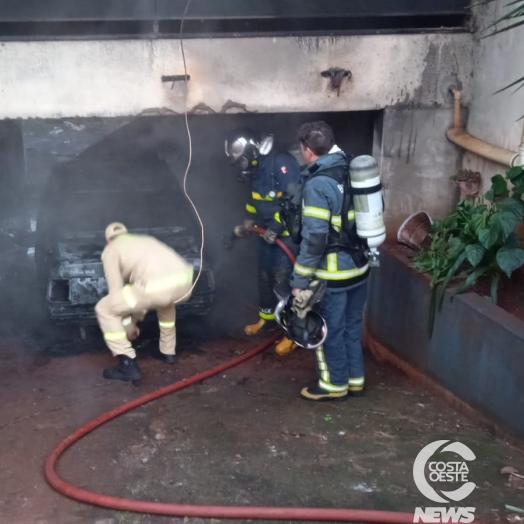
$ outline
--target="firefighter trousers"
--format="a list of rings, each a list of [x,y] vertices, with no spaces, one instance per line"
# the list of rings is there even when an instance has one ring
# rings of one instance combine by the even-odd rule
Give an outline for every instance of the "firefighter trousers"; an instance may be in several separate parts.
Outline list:
[[[323,389],[331,392],[352,391],[361,391],[364,387],[364,366],[362,348],[362,318],[367,296],[367,280],[350,288],[341,289],[327,288],[319,308],[319,312],[327,323],[328,334],[324,344],[316,350],[316,361],[319,378],[319,386]]]
[[[128,334],[137,321],[143,319],[147,311],[156,310],[158,318],[160,331],[159,350],[166,355],[174,355],[176,348],[176,322],[175,303],[183,302],[189,298],[192,284],[192,272],[182,279],[179,275],[151,282],[145,285],[131,284],[116,292],[111,293],[99,301],[95,308],[98,321],[106,343],[114,356],[125,355],[133,359],[137,356],[128,338]]]
[[[274,320],[274,310],[277,304],[277,299],[273,290],[286,282],[288,282],[293,269],[293,265],[281,248],[274,244],[270,244],[261,238],[259,238],[258,255],[258,280],[260,307],[259,312],[260,318],[264,320]],[[289,237],[279,237],[296,256],[300,247],[293,243]]]

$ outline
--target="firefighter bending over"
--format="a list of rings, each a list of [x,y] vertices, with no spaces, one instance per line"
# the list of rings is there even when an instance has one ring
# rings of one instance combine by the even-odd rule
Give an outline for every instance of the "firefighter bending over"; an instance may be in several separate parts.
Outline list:
[[[140,335],[136,323],[144,318],[148,310],[156,310],[160,329],[160,355],[165,362],[173,364],[176,346],[175,304],[190,299],[193,277],[193,267],[168,246],[151,236],[130,234],[122,223],[112,223],[106,229],[107,245],[101,255],[109,291],[108,295],[99,301],[95,309],[98,321],[106,342],[113,355],[120,361],[116,367],[104,369],[103,378],[130,381],[139,379],[141,375],[136,359],[136,354],[130,342]]]
[[[250,226],[256,225],[267,230],[266,234],[258,240],[258,275],[260,308],[258,322],[245,327],[246,335],[256,335],[267,323],[275,320],[274,311],[277,301],[273,288],[287,282],[292,270],[291,263],[283,252],[275,243],[278,237],[296,254],[299,247],[290,240],[289,233],[282,224],[280,218],[280,202],[287,194],[289,185],[298,183],[300,176],[300,168],[294,157],[289,153],[277,151],[273,146],[273,136],[268,134],[261,142],[250,129],[240,129],[226,143],[226,153],[232,162],[240,166],[242,173],[241,179],[251,179],[251,197],[246,206],[247,215],[244,224],[235,228],[235,235],[242,236]],[[276,354],[286,355],[297,347],[290,339],[284,338],[276,347]]]

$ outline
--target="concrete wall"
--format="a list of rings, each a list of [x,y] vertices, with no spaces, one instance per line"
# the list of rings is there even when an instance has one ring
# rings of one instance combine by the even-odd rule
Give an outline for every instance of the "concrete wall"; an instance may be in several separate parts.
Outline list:
[[[392,108],[384,110],[383,121],[379,124],[382,128],[382,138],[375,150],[376,157],[380,158],[381,172],[386,204],[386,221],[389,232],[394,233],[405,218],[416,211],[424,210],[435,218],[443,218],[451,209],[458,197],[458,191],[455,184],[450,179],[460,166],[463,156],[458,148],[445,139],[445,133],[453,123],[452,111],[448,108],[416,109]]]
[[[513,88],[502,93],[494,95],[496,91],[524,76],[524,27],[519,27],[508,32],[485,39],[480,39],[486,32],[477,32],[473,66],[474,75],[470,106],[470,113],[467,127],[470,133],[491,143],[516,151],[523,138],[524,120],[517,121],[524,114],[524,88],[515,93]],[[500,0],[489,5],[476,8],[476,25],[480,28],[485,28],[509,10],[504,7],[507,3]],[[465,157],[464,165],[468,168],[481,171],[487,190],[490,177],[497,173],[504,172],[504,168],[468,153]]]
[[[441,86],[450,81],[461,83],[467,95],[470,91],[472,40],[469,34],[427,34],[423,35],[385,35],[297,38],[192,39],[185,42],[188,71],[190,76],[188,108],[202,104],[219,113],[229,101],[245,105],[249,111],[276,112],[373,110],[398,105],[431,106],[448,104],[450,100]],[[79,116],[108,116],[137,115],[152,109],[179,112],[184,110],[184,83],[161,84],[161,76],[184,73],[178,40],[122,41],[6,42],[0,44],[0,118],[55,118]],[[320,76],[320,72],[334,66],[352,70],[353,80],[344,83],[339,97],[328,88],[328,81]]]

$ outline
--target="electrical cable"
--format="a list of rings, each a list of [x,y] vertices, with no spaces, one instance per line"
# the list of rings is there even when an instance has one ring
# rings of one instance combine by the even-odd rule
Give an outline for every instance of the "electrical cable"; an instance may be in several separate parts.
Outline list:
[[[205,231],[203,222],[196,206],[189,194],[187,190],[187,179],[192,164],[193,154],[192,136],[189,124],[188,111],[188,88],[189,90],[187,71],[187,65],[184,45],[183,32],[184,22],[190,5],[192,0],[187,0],[185,9],[181,19],[180,32],[180,45],[184,71],[184,84],[185,88],[184,97],[184,116],[188,140],[188,160],[183,180],[183,190],[186,197],[192,206],[200,225],[201,233],[200,260],[199,270],[191,288],[185,295],[175,302],[175,305],[184,300],[191,295],[199,280],[203,270],[204,258]]]

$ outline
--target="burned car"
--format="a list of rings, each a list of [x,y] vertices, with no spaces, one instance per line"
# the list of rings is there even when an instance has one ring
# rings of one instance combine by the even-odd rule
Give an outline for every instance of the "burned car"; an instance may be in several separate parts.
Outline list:
[[[195,222],[194,213],[164,163],[153,157],[146,163],[155,176],[148,175],[146,184],[142,179],[140,165],[117,166],[107,162],[100,166],[85,168],[68,165],[54,173],[45,193],[40,210],[37,228],[36,262],[40,289],[50,316],[57,323],[88,324],[95,321],[94,306],[108,291],[100,256],[105,245],[104,230],[106,225],[114,221],[124,222],[131,233],[147,234],[157,238],[171,247],[195,267],[195,277],[200,269],[200,231]],[[189,301],[176,307],[178,316],[207,314],[212,304],[214,288],[214,275],[205,258],[201,276]]]

